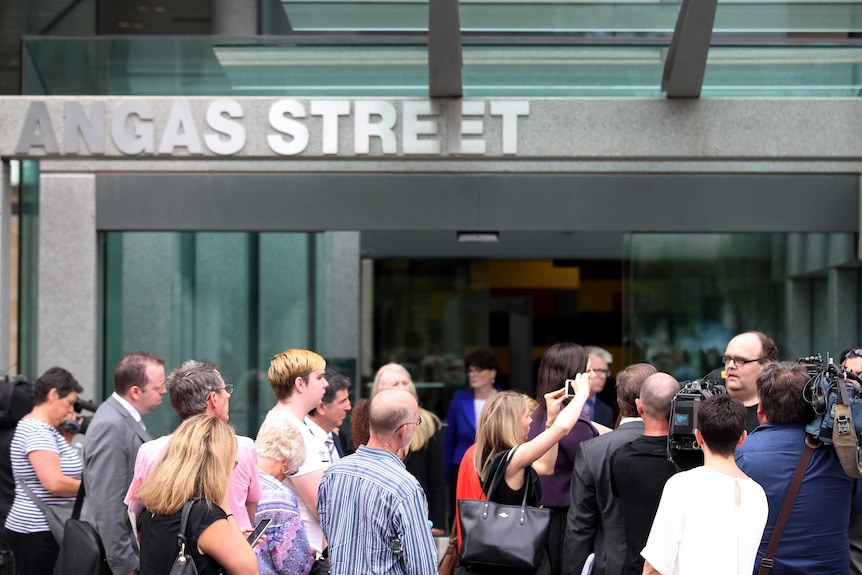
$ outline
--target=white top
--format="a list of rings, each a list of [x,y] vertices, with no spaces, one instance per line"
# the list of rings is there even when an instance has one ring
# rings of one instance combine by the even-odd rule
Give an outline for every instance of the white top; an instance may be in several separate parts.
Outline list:
[[[325,437],[317,437],[311,427],[317,428],[322,434],[322,429],[307,417],[301,421],[285,410],[270,410],[264,422],[281,421],[294,425],[300,432],[303,438],[306,450],[306,460],[293,477],[300,477],[316,471],[324,471],[331,463],[328,449],[324,443]],[[291,477],[287,477],[284,481],[284,485],[297,495],[297,502],[310,547],[319,551],[323,550],[323,534],[319,522],[310,511],[307,504],[294,488]]]
[[[641,554],[661,575],[751,575],[767,518],[769,508],[763,488],[750,478],[738,479],[705,467],[698,467],[689,471],[676,474],[667,480],[646,546]]]
[[[475,420],[478,428],[478,424],[481,412],[487,400],[485,399],[474,399]]]

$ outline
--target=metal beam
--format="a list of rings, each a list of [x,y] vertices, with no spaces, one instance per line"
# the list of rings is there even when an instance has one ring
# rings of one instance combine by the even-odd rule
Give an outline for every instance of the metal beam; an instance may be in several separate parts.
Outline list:
[[[458,0],[429,0],[429,21],[428,48],[429,70],[429,94],[431,98],[459,98],[463,96],[462,70],[462,48]]]
[[[668,98],[700,98],[717,5],[717,0],[683,0],[665,63],[662,81],[662,90],[666,92]]]

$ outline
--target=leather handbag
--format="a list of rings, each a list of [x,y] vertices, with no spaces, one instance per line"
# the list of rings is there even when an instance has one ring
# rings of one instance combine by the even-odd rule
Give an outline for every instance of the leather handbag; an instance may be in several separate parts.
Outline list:
[[[318,558],[315,559],[309,572],[309,575],[330,575],[330,565],[328,559],[328,547],[323,550],[323,551]]]
[[[449,538],[448,544],[443,556],[439,562],[438,567],[438,575],[454,575],[458,560],[457,537],[455,527],[455,523],[453,522],[450,539]]]
[[[111,570],[106,560],[106,554],[100,536],[94,527],[89,523],[79,519],[85,494],[84,482],[82,481],[75,501],[71,517],[65,523],[64,535],[57,561],[54,568],[53,575],[111,575]]]
[[[492,500],[497,487],[504,477],[507,466],[518,446],[508,452],[505,463],[499,464],[487,490],[488,500],[458,500],[458,515],[462,537],[460,559],[462,563],[469,564],[537,570],[542,562],[548,539],[551,510],[527,506],[527,496],[534,487],[531,483],[531,476],[525,468],[524,496],[520,506],[496,503]]]
[[[186,552],[187,541],[186,536],[186,530],[189,516],[192,506],[198,500],[192,499],[185,503],[182,511],[178,541],[179,550],[177,558],[173,562],[169,575],[197,575],[198,573],[193,557]]]

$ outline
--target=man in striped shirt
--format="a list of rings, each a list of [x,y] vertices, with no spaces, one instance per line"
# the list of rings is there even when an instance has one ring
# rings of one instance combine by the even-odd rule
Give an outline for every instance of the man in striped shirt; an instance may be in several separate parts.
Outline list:
[[[391,389],[380,392],[371,401],[369,409],[370,440],[353,454],[331,465],[325,472],[319,488],[318,507],[322,528],[329,544],[330,575],[380,574],[409,575],[437,575],[437,553],[428,522],[427,500],[420,484],[406,469],[401,460],[405,455],[416,427],[421,424],[416,400],[407,391]]]

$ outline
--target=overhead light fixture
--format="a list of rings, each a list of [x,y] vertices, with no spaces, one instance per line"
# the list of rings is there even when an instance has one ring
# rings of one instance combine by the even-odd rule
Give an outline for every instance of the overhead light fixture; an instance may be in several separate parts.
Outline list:
[[[457,232],[457,241],[460,243],[497,243],[499,240],[499,232],[494,232],[463,231],[461,232]]]

